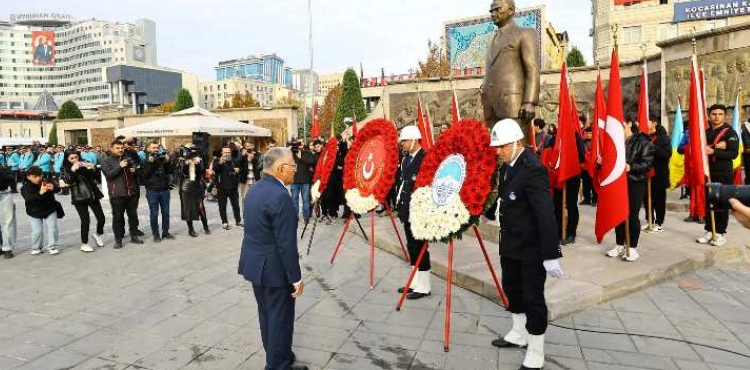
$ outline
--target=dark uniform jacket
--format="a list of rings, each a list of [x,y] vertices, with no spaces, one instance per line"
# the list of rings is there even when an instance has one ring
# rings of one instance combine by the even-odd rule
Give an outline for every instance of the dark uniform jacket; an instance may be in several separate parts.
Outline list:
[[[668,188],[670,185],[670,175],[669,164],[672,153],[671,142],[670,138],[663,126],[657,126],[655,134],[651,134],[651,140],[655,149],[654,156],[653,166],[655,173],[652,179],[652,186],[659,188]]]
[[[630,166],[630,170],[628,173],[628,181],[644,181],[653,167],[654,161],[655,146],[650,141],[644,133],[638,133],[627,139],[625,144],[626,154],[626,163]]]
[[[400,192],[398,195],[398,202],[397,206],[399,219],[404,223],[409,223],[409,208],[412,194],[418,173],[425,155],[424,149],[420,149],[414,156],[410,155],[405,155],[401,163],[400,184],[401,182]]]
[[[725,123],[717,129],[710,128],[706,129],[706,141],[707,145],[714,149],[714,154],[708,156],[709,167],[711,176],[716,175],[730,176],[734,173],[733,166],[733,161],[739,154],[739,136],[729,124]],[[724,134],[718,140],[718,142],[726,142],[726,149],[718,149],[714,148],[714,143],[718,137],[724,130]]]
[[[548,171],[534,154],[533,149],[525,148],[516,160],[514,166],[504,165],[501,169],[499,175],[500,183],[498,191],[501,230],[499,250],[501,256],[518,260],[537,261],[556,259],[562,257],[557,231],[558,227],[554,210],[554,206],[549,189],[550,184]]]

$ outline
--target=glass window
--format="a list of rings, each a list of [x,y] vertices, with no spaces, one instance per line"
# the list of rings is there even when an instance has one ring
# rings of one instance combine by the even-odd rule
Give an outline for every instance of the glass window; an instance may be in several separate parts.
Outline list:
[[[678,36],[678,25],[671,23],[661,23],[658,27],[658,32],[657,37],[658,41],[660,41],[673,38]]]
[[[633,44],[640,43],[642,39],[642,28],[639,24],[639,26],[631,26],[623,27],[623,44]]]

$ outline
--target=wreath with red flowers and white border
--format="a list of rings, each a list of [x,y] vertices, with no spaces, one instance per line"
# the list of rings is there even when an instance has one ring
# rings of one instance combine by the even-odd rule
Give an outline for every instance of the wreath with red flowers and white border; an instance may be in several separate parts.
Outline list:
[[[331,137],[323,150],[320,154],[319,159],[314,172],[313,179],[313,184],[311,188],[311,195],[313,203],[318,200],[327,187],[330,176],[335,164],[339,145],[338,141],[335,137]]]
[[[487,128],[483,122],[470,119],[463,119],[452,126],[440,136],[437,142],[426,155],[421,165],[410,204],[410,220],[412,231],[416,239],[431,241],[447,241],[452,238],[459,238],[470,226],[478,223],[491,189],[491,178],[497,163],[496,153],[490,146],[490,136]]]
[[[376,119],[366,124],[358,133],[352,146],[349,150],[345,160],[344,175],[344,188],[347,204],[355,213],[362,214],[369,212],[384,202],[394,183],[398,164],[398,136],[394,123],[385,119]]]

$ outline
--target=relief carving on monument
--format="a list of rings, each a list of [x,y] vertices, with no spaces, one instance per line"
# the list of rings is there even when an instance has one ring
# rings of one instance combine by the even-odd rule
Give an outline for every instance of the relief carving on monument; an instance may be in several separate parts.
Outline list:
[[[253,124],[259,127],[262,127],[271,130],[272,134],[272,138],[278,143],[286,143],[290,138],[289,134],[287,131],[287,119],[259,119],[253,121]]]
[[[450,124],[452,119],[451,96],[451,91],[450,90],[438,91],[420,92],[421,101],[424,109],[429,109],[429,114],[434,127],[438,127],[443,124]],[[417,114],[416,110],[417,104],[417,95],[415,91],[414,93],[407,93],[391,94],[389,97],[390,116],[398,128],[415,123],[417,119]],[[456,94],[458,99],[459,110],[462,118],[471,118],[482,120],[483,113],[480,94],[478,89],[471,89],[469,90],[456,90]]]

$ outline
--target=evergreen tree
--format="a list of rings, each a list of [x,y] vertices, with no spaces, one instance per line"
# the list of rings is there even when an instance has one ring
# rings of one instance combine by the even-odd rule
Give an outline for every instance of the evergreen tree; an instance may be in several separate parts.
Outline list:
[[[233,95],[231,105],[232,103],[232,108],[242,108],[243,106],[244,100],[242,94],[241,94],[237,92]]]
[[[71,100],[68,100],[61,106],[58,112],[57,117],[58,120],[73,119],[82,119],[83,116],[79,108],[75,102]]]
[[[178,91],[176,95],[176,101],[173,108],[173,112],[175,112],[190,108],[194,106],[193,98],[188,90],[183,88]]]
[[[364,104],[362,97],[360,83],[356,72],[351,68],[346,71],[344,75],[341,94],[339,102],[336,108],[336,112],[334,116],[334,129],[336,135],[340,135],[346,128],[343,118],[356,116],[357,123],[363,121],[367,116]]]
[[[256,107],[260,107],[260,103],[255,100],[250,92],[246,90],[244,96],[242,103],[242,107],[247,108]]]
[[[321,132],[325,138],[330,135],[330,130],[333,123],[336,111],[340,99],[342,84],[338,84],[329,91],[325,98],[323,105],[319,111],[319,118]]]
[[[55,120],[52,127],[48,137],[48,145],[54,146],[58,145],[57,130],[57,123]]]
[[[566,59],[568,67],[581,67],[586,66],[586,62],[584,57],[582,53],[578,47],[573,46]]]

